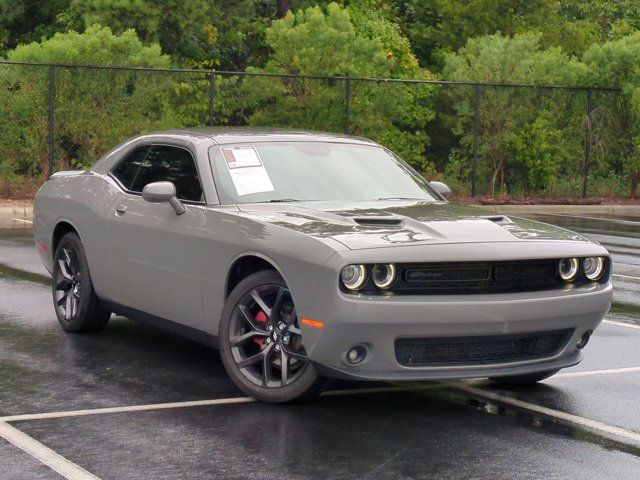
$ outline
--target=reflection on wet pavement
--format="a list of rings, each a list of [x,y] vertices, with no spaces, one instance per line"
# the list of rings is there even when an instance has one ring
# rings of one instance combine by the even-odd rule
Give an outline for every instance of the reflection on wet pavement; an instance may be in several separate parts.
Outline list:
[[[422,393],[383,394],[320,398],[308,404],[278,405],[252,404],[218,407],[32,422],[18,425],[20,429],[102,478],[116,478],[114,467],[123,478],[193,478],[199,476],[222,478],[371,478],[484,478],[499,479],[566,478],[567,473],[595,479],[607,478],[614,468],[616,478],[635,478],[640,461],[629,453],[608,449],[613,445],[585,442],[589,434],[554,427],[550,429],[508,411],[500,417],[489,415],[479,405],[445,391]],[[81,445],[74,438],[83,438]]]

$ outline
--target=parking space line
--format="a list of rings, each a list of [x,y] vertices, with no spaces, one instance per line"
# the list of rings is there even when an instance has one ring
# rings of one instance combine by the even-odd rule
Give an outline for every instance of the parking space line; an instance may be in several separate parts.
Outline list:
[[[17,221],[27,223],[34,223],[30,220],[23,219],[17,218],[13,218],[10,220]]]
[[[613,277],[623,278],[625,279],[640,280],[640,277],[627,275],[619,274],[613,274],[612,273]]]
[[[169,409],[249,403],[254,403],[257,401],[250,397],[233,397],[229,398],[178,402],[101,408],[28,414],[13,415],[0,417],[0,422],[11,422],[41,420],[108,414],[140,412]],[[443,388],[440,384],[435,383],[424,385],[396,386],[354,389],[348,390],[336,390],[324,392],[321,396],[355,395],[362,394],[407,391],[414,391],[437,388]]]
[[[247,403],[255,402],[255,400],[249,397],[235,397],[231,398],[191,401],[153,404],[89,409],[70,411],[64,411],[32,414],[28,414],[0,417],[0,421],[6,422],[10,422],[34,420],[55,419],[71,417],[119,413],[138,412],[167,409],[207,406]]]
[[[640,433],[587,418],[553,409],[511,397],[471,386],[450,384],[449,386],[454,389],[465,394],[491,400],[521,409],[530,411],[544,415],[564,422],[572,425],[580,427],[618,441],[622,439],[633,442],[634,445],[640,445]]]
[[[629,328],[636,329],[640,330],[640,325],[638,325],[622,322],[615,321],[611,320],[603,320],[603,323],[605,323]]]
[[[640,367],[624,367],[626,368],[609,369],[586,371],[569,372],[557,374],[552,378],[571,378],[587,376],[603,375],[620,374],[629,373],[640,372]]]
[[[0,421],[0,436],[64,477],[70,480],[99,480],[99,478],[50,449],[31,437],[5,422]]]

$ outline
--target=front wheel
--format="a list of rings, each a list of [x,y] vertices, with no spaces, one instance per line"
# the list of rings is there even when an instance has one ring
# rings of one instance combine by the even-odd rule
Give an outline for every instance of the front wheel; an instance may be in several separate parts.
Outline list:
[[[54,308],[59,322],[64,330],[70,332],[91,332],[100,330],[106,326],[111,314],[102,305],[94,290],[83,246],[81,241],[77,234],[71,232],[64,235],[57,246],[53,261],[52,278]]]
[[[509,386],[523,386],[532,385],[548,378],[557,373],[559,369],[544,371],[535,373],[518,375],[499,377],[493,377],[489,379],[500,385]]]
[[[277,403],[312,397],[320,393],[325,385],[325,379],[318,375],[310,362],[302,341],[302,334],[290,292],[283,279],[274,271],[263,271],[251,275],[237,285],[227,299],[221,318],[219,333],[221,355],[226,371],[237,386],[247,394],[261,401]]]

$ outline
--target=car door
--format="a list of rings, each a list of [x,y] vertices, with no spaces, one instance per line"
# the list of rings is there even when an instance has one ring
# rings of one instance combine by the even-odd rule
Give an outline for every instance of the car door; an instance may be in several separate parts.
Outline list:
[[[191,327],[198,327],[203,317],[200,278],[202,269],[202,261],[197,254],[202,245],[201,231],[204,215],[204,198],[194,157],[190,150],[176,145],[140,145],[124,157],[110,173],[123,190],[110,217],[109,239],[113,281],[118,285],[118,304]],[[145,185],[157,181],[169,181],[175,184],[177,197],[186,206],[186,213],[178,215],[169,203],[149,203],[143,199],[141,193]]]

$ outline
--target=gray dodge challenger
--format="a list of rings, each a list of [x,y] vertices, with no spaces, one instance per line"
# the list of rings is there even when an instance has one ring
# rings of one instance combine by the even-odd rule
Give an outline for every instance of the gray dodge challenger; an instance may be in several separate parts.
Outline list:
[[[265,402],[282,402],[318,395],[329,378],[399,381],[485,377],[506,384],[535,383],[579,362],[591,335],[609,309],[612,296],[611,263],[607,249],[574,232],[538,222],[489,213],[446,201],[449,190],[443,183],[426,181],[394,153],[368,139],[310,132],[210,128],[168,131],[134,137],[113,149],[87,170],[55,173],[35,196],[34,238],[43,263],[51,273],[54,310],[64,331],[87,332],[103,329],[112,314],[150,322],[219,348],[228,375],[243,392]]]

